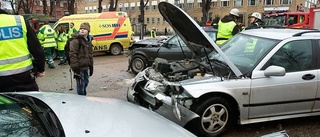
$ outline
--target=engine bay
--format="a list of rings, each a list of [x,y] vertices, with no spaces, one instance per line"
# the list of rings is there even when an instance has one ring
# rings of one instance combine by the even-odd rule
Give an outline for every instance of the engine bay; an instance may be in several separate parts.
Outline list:
[[[220,76],[224,77],[229,75],[230,73],[229,69],[225,68],[227,67],[216,62],[207,63],[209,62],[204,59],[200,60],[193,59],[187,60],[182,60],[177,62],[173,62],[169,63],[167,60],[160,58],[156,58],[151,68],[147,74],[150,79],[155,80],[161,82],[164,78],[168,81],[173,82],[180,81],[192,78],[205,76],[206,74]]]

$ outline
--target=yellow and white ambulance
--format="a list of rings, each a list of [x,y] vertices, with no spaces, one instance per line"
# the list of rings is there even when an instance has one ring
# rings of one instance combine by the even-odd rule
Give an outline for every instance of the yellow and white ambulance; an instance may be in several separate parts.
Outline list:
[[[132,31],[130,19],[128,17],[126,12],[101,12],[103,13],[80,14],[75,14],[63,17],[56,22],[53,27],[56,29],[58,26],[63,25],[66,29],[68,33],[70,23],[73,22],[76,29],[79,30],[80,24],[84,22],[89,22],[91,27],[90,28],[90,35],[94,37],[92,42],[94,46],[92,51],[104,51],[109,52],[113,55],[119,55],[123,49],[127,49],[130,45],[130,43],[133,39],[132,35]]]

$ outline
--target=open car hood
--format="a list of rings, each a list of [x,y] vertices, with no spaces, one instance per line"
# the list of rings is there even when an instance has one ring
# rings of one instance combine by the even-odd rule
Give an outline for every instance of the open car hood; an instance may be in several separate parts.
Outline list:
[[[170,3],[166,2],[160,2],[158,6],[159,11],[161,14],[180,37],[186,44],[190,50],[195,56],[200,57],[202,48],[207,48],[212,49],[218,52],[224,60],[234,73],[238,77],[242,75],[242,74],[238,68],[229,60],[221,50],[215,43],[198,24],[186,13],[178,7]]]

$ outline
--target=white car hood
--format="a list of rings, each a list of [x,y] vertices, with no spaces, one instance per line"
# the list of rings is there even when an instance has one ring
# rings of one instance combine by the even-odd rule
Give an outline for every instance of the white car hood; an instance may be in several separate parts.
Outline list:
[[[170,3],[166,2],[160,2],[158,6],[159,10],[161,14],[180,37],[186,44],[190,50],[193,54],[199,57],[202,48],[208,48],[216,50],[231,69],[234,73],[238,77],[242,75],[242,74],[238,68],[229,60],[221,50],[215,43],[205,32],[190,16],[178,7]]]
[[[39,99],[46,103],[56,114],[60,121],[67,137],[122,137],[163,137],[167,136],[174,137],[190,137],[194,135],[181,127],[157,114],[149,110],[125,101],[116,99],[106,98],[101,98],[59,93],[47,92],[16,92],[13,94],[20,94],[34,97]]]

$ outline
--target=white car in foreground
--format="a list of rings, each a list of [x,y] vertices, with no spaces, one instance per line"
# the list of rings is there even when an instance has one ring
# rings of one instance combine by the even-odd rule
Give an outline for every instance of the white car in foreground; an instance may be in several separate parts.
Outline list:
[[[12,93],[0,93],[0,136],[15,137],[21,136],[26,137],[194,137],[193,134],[172,122],[149,110],[135,105],[122,100],[108,98],[104,98],[81,96],[73,94],[69,94],[45,92],[16,92]]]

